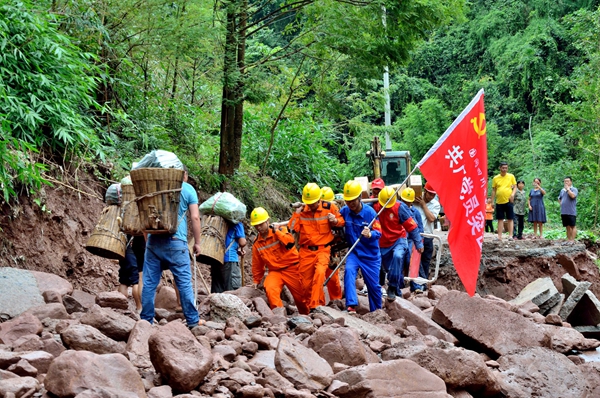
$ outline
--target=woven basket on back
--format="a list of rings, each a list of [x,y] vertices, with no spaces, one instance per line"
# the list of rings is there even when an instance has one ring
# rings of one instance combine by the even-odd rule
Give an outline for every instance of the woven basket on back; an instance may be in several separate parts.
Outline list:
[[[197,261],[209,265],[222,266],[224,261],[225,247],[225,239],[229,227],[225,219],[219,216],[209,215],[203,215],[201,218],[201,226],[200,253],[197,257]]]
[[[133,169],[130,174],[135,192],[141,227],[144,232],[155,234],[173,234],[176,232],[178,223],[178,213],[181,189],[185,171],[176,169],[149,168]]]
[[[114,205],[110,205],[103,209],[98,223],[92,233],[86,244],[86,249],[93,254],[106,258],[113,259],[124,259],[126,250],[127,238],[120,230],[120,224],[121,220],[119,216],[121,211],[120,206]]]
[[[139,217],[139,213],[137,203],[134,201],[135,197],[135,191],[133,185],[122,185],[122,228],[123,232],[129,235],[136,236],[143,234]]]

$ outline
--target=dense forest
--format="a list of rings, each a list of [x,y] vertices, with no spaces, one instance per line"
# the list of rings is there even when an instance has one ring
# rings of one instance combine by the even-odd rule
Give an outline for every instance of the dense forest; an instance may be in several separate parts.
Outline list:
[[[565,175],[570,175],[579,191],[579,225],[591,230],[598,230],[600,158],[600,0],[490,0],[408,1],[376,0],[118,0],[0,0],[0,155],[0,184],[4,201],[10,203],[21,192],[36,193],[51,168],[69,163],[110,165],[115,180],[125,175],[133,162],[154,148],[175,151],[208,193],[226,187],[241,196],[248,206],[262,205],[261,190],[267,184],[294,195],[310,180],[340,190],[346,180],[371,173],[365,153],[373,136],[389,133],[395,150],[410,150],[415,164],[482,87],[485,91],[490,177],[497,173],[498,162],[506,160],[517,179],[526,180],[526,191],[537,176],[548,191],[546,206],[551,223],[559,220],[557,197]],[[382,71],[389,67],[392,125],[384,128],[384,96]]]

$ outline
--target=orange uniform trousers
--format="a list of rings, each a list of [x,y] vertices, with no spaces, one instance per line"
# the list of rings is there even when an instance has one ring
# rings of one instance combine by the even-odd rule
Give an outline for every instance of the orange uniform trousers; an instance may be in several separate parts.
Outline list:
[[[325,297],[323,288],[323,284],[325,280],[332,272],[329,267],[331,247],[326,247],[320,248],[316,251],[312,251],[304,247],[300,247],[300,254],[299,270],[301,275],[305,299],[310,309],[325,305]],[[331,300],[342,299],[342,291],[339,276],[337,272],[327,285],[328,292]]]
[[[271,308],[279,307],[283,307],[283,303],[281,299],[281,294],[283,286],[287,286],[291,293],[294,299],[296,307],[298,308],[299,313],[305,315],[309,313],[306,303],[300,275],[297,264],[280,270],[270,270],[264,281],[264,287],[269,304]]]

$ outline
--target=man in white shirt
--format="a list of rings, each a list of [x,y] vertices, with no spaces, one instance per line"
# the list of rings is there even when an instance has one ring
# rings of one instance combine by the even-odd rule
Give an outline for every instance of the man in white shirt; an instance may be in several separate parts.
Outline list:
[[[425,185],[423,197],[416,197],[413,204],[414,204],[421,215],[425,234],[434,234],[434,223],[438,216],[441,209],[440,203],[436,199],[436,192],[428,181]],[[431,260],[433,253],[433,238],[424,237],[423,241],[424,249],[421,256],[421,263],[419,272],[419,276],[426,279],[429,279],[429,269]],[[423,285],[423,290],[426,290],[426,285]]]

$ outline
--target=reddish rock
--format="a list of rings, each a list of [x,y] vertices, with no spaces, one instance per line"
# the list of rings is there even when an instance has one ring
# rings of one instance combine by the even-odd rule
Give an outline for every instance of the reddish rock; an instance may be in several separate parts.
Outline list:
[[[466,293],[451,291],[440,299],[432,314],[432,320],[448,330],[462,336],[462,344],[474,344],[484,349],[491,355],[496,357],[524,347],[550,347],[550,339],[543,326],[535,323],[529,319],[501,307],[479,297],[469,297]]]
[[[42,334],[42,339],[43,347],[39,350],[49,353],[55,357],[58,357],[61,353],[65,351],[66,349],[62,344],[55,340],[52,334],[48,333],[47,335]]]
[[[42,339],[38,336],[34,334],[29,334],[24,336],[23,336],[13,342],[12,346],[14,351],[33,351],[42,350],[44,346]]]
[[[305,388],[311,391],[316,391],[324,389],[332,382],[333,372],[330,365],[313,350],[302,345],[302,344],[287,336],[282,336],[277,347],[275,357],[275,365],[278,372],[287,379],[293,383],[296,388]]]
[[[392,320],[396,320],[401,318],[405,320],[408,325],[416,326],[421,333],[425,335],[431,335],[443,340],[456,344],[458,341],[452,334],[445,330],[436,323],[420,309],[409,301],[404,299],[399,298],[393,302],[387,302],[386,306],[389,315]]]
[[[34,307],[33,307],[26,311],[25,314],[31,314],[38,318],[40,321],[46,318],[57,319],[69,319],[70,317],[62,303],[52,303]]]
[[[547,324],[559,326],[562,326],[562,321],[561,317],[557,314],[550,314],[545,317],[545,323]]]
[[[155,307],[165,309],[171,312],[175,312],[178,308],[176,293],[174,288],[167,286],[161,285],[156,295],[155,302]]]
[[[212,349],[212,351],[213,355],[217,354],[222,356],[225,360],[229,362],[233,362],[234,361],[236,356],[236,352],[231,346],[223,344],[218,344],[220,345],[215,345]]]
[[[352,366],[360,365],[368,363],[368,359],[366,350],[361,342],[358,333],[353,329],[329,326],[325,326],[318,329],[310,338],[307,345],[316,352],[332,366],[337,362]]]
[[[446,383],[447,387],[456,390],[465,390],[476,396],[494,396],[500,393],[501,387],[496,378],[483,359],[478,353],[462,348],[449,346],[444,347],[443,343],[436,347],[427,347],[409,356],[410,359],[439,377]]]
[[[181,322],[172,322],[160,328],[149,337],[150,357],[155,368],[176,392],[188,392],[198,386],[210,370],[213,360],[211,352],[199,343],[191,332]]]
[[[7,397],[12,396],[8,394],[11,394],[15,397],[20,397],[22,396],[31,390],[38,391],[40,388],[40,384],[36,378],[30,377],[18,377],[16,378],[0,379],[0,396]]]
[[[95,296],[86,292],[79,290],[73,290],[73,292],[69,295],[72,297],[82,306],[87,310],[91,308],[95,303]]]
[[[95,304],[81,319],[81,323],[89,325],[97,329],[107,336],[118,341],[127,341],[132,330],[136,323],[137,322],[129,317],[107,308],[103,308]]]
[[[42,374],[47,372],[51,364],[55,358],[53,355],[44,351],[34,351],[32,352],[24,353],[20,355],[21,359],[26,361],[38,370],[38,373]]]
[[[152,366],[150,359],[149,347],[148,342],[149,338],[154,331],[153,326],[148,322],[144,320],[140,320],[135,325],[131,332],[127,342],[126,349],[129,359],[133,365],[139,368],[151,368]]]
[[[173,396],[171,387],[167,385],[162,385],[164,386],[155,387],[151,388],[147,393],[148,398],[172,398]]]
[[[105,307],[126,310],[128,309],[128,300],[126,296],[119,292],[115,291],[109,292],[100,292],[96,297],[96,303],[101,307]]]
[[[42,293],[42,297],[44,298],[45,303],[62,303],[62,297],[58,291],[54,290],[47,290]]]
[[[15,341],[24,336],[33,334],[36,335],[40,334],[43,330],[43,326],[38,318],[29,313],[25,313],[9,321],[0,324],[0,343],[10,345],[12,345]]]
[[[551,348],[556,351],[564,354],[572,350],[585,351],[592,350],[600,346],[600,341],[595,339],[586,339],[583,334],[574,329],[551,325],[543,325],[551,338]]]
[[[504,397],[560,397],[579,398],[588,397],[586,377],[580,368],[571,362],[567,357],[546,348],[536,347],[532,348],[521,349],[502,356],[498,360],[500,367],[498,377],[504,384],[503,388]]]
[[[401,397],[440,398],[447,398],[446,385],[442,379],[410,360],[399,359],[378,364],[371,364],[354,367],[336,374],[333,379],[347,384],[347,386],[341,386],[335,391],[335,395],[344,398],[361,398],[380,397],[384,398]]]
[[[62,296],[73,293],[73,288],[72,284],[65,279],[53,274],[43,272],[33,271],[28,271],[33,275],[37,282],[37,284],[41,294],[47,291],[53,290],[57,292]]]
[[[269,318],[273,316],[273,312],[270,308],[266,301],[261,297],[256,297],[252,299],[252,301],[257,312],[263,317]]]
[[[95,387],[95,388],[87,390],[83,392],[76,395],[75,398],[139,398],[136,394],[132,392],[128,392],[108,387]]]
[[[61,333],[61,337],[66,347],[72,350],[81,350],[88,351],[98,354],[125,353],[125,347],[109,337],[105,335],[92,326],[80,324],[76,324],[69,327]]]
[[[38,370],[25,360],[21,359],[20,361],[12,365],[8,369],[8,371],[20,376],[24,377],[25,376],[36,377],[38,373]]]
[[[282,395],[286,390],[294,388],[294,385],[275,370],[269,367],[265,367],[261,372],[260,376],[256,380],[256,382],[264,387],[268,388],[272,390],[274,394],[278,395]]]
[[[600,397],[600,362],[588,362],[582,364],[578,366],[581,371],[586,379],[588,387],[590,392],[589,397]]]
[[[76,351],[68,350],[53,361],[44,380],[45,388],[50,392],[60,397],[73,397],[86,390],[98,387],[106,387],[137,394],[141,398],[146,398],[144,386],[141,378],[132,364],[122,354],[110,354],[100,355],[87,351]]]
[[[449,292],[448,288],[442,285],[433,285],[428,288],[427,293],[427,297],[430,299],[434,300],[438,300],[443,296]]]

